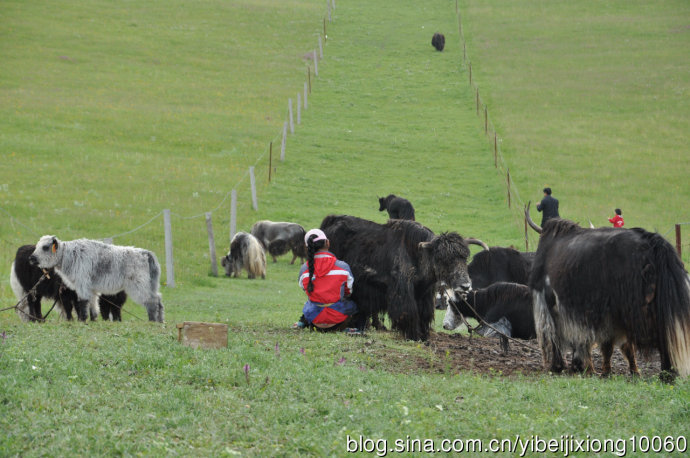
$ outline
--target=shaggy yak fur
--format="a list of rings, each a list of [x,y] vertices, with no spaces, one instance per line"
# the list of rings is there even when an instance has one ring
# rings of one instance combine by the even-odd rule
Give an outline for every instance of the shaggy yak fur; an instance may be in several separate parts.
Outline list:
[[[448,307],[443,325],[445,329],[451,330],[456,328],[460,323],[458,314],[477,319],[481,317],[486,322],[493,325],[504,317],[510,325],[508,332],[503,331],[509,336],[525,340],[536,338],[536,334],[532,309],[532,300],[530,291],[528,286],[515,283],[500,282],[483,289],[474,290],[468,294],[466,300],[455,300]],[[476,331],[483,335],[488,331],[486,326],[481,326]]]
[[[258,276],[265,280],[266,266],[266,260],[264,251],[259,241],[252,235],[245,232],[238,232],[233,238],[230,245],[230,250],[227,255],[223,258],[221,263],[225,270],[227,276],[231,276],[238,277],[243,267],[248,273],[248,278],[252,279]]]
[[[635,371],[634,360],[635,348],[658,349],[661,359],[662,378],[666,379],[677,374],[687,376],[690,372],[690,280],[676,251],[661,235],[638,228],[630,229],[605,228],[585,229],[570,221],[559,219],[553,219],[544,224],[529,282],[533,295],[533,309],[537,335],[542,351],[545,367],[556,373],[564,369],[563,351],[572,348],[572,370],[594,372],[591,357],[591,347],[598,343],[604,357],[603,373],[610,373],[610,357],[615,343],[627,342],[623,349],[631,364],[631,372]]]
[[[255,223],[251,230],[251,235],[257,238],[262,245],[264,250],[268,252],[276,263],[276,257],[286,254],[291,249],[293,256],[290,264],[294,264],[297,257],[300,257],[302,262],[306,257],[306,246],[304,241],[305,231],[303,227],[297,223],[285,222],[275,222],[264,220]]]
[[[501,282],[509,282],[527,285],[531,268],[535,253],[531,252],[520,252],[512,248],[504,247],[491,247],[490,249],[476,253],[468,266],[468,270],[472,281],[472,285],[473,289],[480,289],[485,288],[494,283]]]
[[[41,280],[43,273],[41,269],[31,264],[29,258],[35,249],[35,245],[24,245],[18,249],[11,268],[10,283],[19,303],[17,312],[23,321],[42,321],[41,298],[53,299],[61,316],[72,321],[72,310],[76,309],[78,299],[75,291],[66,287],[60,278],[53,269],[47,270],[48,275]],[[126,300],[126,294],[122,292],[114,296],[99,296],[97,303],[93,301],[89,304],[89,313],[92,320],[96,319],[99,308],[105,320],[104,310],[117,307],[116,313],[119,318],[120,309]]]
[[[443,281],[455,291],[464,293],[470,289],[470,281],[467,271],[467,261],[469,250],[464,239],[456,233],[445,233],[437,236],[429,229],[416,222],[404,220],[390,220],[384,225],[352,216],[332,215],[326,217],[320,226],[330,240],[330,249],[337,257],[350,265],[355,279],[352,297],[364,319],[372,318],[376,327],[379,313],[387,313],[391,320],[393,328],[402,333],[406,338],[414,340],[427,340],[434,315],[434,295],[437,283]]]
[[[432,44],[434,48],[438,51],[443,51],[445,44],[445,37],[443,34],[439,33],[435,33],[432,38],[431,44]]]
[[[378,198],[380,206],[379,211],[387,210],[390,219],[401,219],[415,221],[415,212],[411,203],[406,199],[391,194],[386,197],[382,197]]]
[[[149,321],[164,322],[164,309],[159,291],[160,266],[154,253],[140,248],[112,245],[95,240],[81,239],[70,241],[62,241],[51,235],[46,235],[39,240],[33,253],[30,257],[30,262],[42,269],[54,269],[66,286],[75,291],[78,299],[76,310],[79,320],[85,321],[88,303],[96,298],[97,294],[115,295],[124,290],[128,296],[147,309]]]

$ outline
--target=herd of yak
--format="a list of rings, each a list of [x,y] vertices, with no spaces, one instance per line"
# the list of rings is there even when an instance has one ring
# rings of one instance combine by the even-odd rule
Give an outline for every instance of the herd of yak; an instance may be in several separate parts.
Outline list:
[[[428,340],[436,308],[446,308],[445,329],[453,329],[468,316],[480,321],[479,334],[500,336],[505,347],[508,338],[531,339],[537,337],[547,371],[560,372],[566,368],[564,354],[571,352],[570,371],[593,373],[592,348],[597,344],[602,354],[602,374],[610,374],[612,349],[618,345],[629,364],[631,374],[637,374],[636,349],[659,351],[663,379],[690,375],[690,278],[674,247],[660,235],[640,228],[584,228],[568,220],[556,218],[537,226],[524,211],[530,225],[541,234],[537,251],[528,253],[505,247],[489,247],[478,239],[465,238],[454,232],[436,234],[415,220],[414,208],[408,200],[392,195],[379,199],[380,211],[388,211],[389,221],[383,224],[348,215],[328,215],[319,226],[330,239],[330,251],[350,265],[355,281],[352,297],[373,328],[382,328],[381,316],[388,315],[392,327],[409,340]],[[80,320],[94,319],[99,309],[104,319],[120,320],[120,310],[127,296],[146,307],[151,321],[163,321],[163,307],[158,290],[160,268],[153,252],[131,247],[120,247],[86,239],[64,242],[46,235],[37,244],[20,247],[12,267],[11,285],[19,301],[18,312],[26,320],[42,320],[40,297],[53,298],[69,320],[74,308]],[[222,263],[228,276],[237,276],[243,268],[251,278],[266,276],[266,251],[273,259],[291,251],[293,259],[305,258],[304,228],[297,223],[258,221],[249,232],[237,232]],[[469,244],[481,245],[484,250],[475,254],[471,262]]]

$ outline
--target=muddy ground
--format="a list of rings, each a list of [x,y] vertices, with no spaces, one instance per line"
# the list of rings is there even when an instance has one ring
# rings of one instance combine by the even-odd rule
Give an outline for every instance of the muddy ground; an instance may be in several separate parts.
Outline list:
[[[479,336],[470,337],[459,333],[432,332],[428,345],[437,357],[428,359],[416,358],[414,364],[420,371],[445,372],[471,372],[479,374],[504,375],[514,375],[519,374],[530,375],[541,374],[545,372],[542,364],[542,356],[536,340],[524,341],[525,345],[510,341],[508,353],[503,353],[498,338],[486,338]],[[660,371],[660,363],[657,351],[648,355],[643,355],[638,352],[637,363],[642,376],[657,376]],[[612,359],[612,374],[619,375],[629,375],[628,364],[619,349],[615,349]],[[595,347],[593,357],[596,370],[600,373],[602,360],[599,350]],[[570,354],[566,354],[566,362],[570,362]]]

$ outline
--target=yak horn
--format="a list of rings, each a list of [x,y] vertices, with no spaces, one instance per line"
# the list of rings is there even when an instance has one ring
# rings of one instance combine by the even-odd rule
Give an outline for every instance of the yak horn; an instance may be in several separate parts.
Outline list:
[[[484,242],[478,239],[474,238],[466,238],[465,240],[467,244],[472,244],[480,246],[485,250],[489,250],[489,246]]]
[[[592,222],[591,219],[588,218],[589,224],[591,229],[595,229],[595,227]]]
[[[525,208],[525,217],[526,221],[533,230],[540,234],[542,233],[542,228],[534,222],[531,218],[529,213],[529,209],[532,201],[528,201],[528,203]]]

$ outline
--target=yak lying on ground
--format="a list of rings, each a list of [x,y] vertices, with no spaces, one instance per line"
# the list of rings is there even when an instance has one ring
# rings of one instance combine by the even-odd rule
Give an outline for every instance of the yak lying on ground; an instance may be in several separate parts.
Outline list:
[[[264,251],[259,241],[252,235],[245,232],[239,232],[233,236],[230,246],[230,250],[226,256],[222,258],[221,263],[225,270],[227,276],[231,276],[238,277],[243,268],[247,270],[248,278],[252,279],[258,276],[265,280],[266,268],[266,261]]]
[[[294,264],[297,257],[300,257],[302,261],[306,258],[306,247],[304,241],[305,231],[303,227],[297,223],[285,222],[274,222],[267,220],[263,220],[255,223],[251,230],[251,234],[261,243],[263,247],[272,257],[274,262],[277,262],[276,257],[284,254],[291,250],[293,255],[290,264]]]
[[[448,306],[443,323],[443,327],[448,330],[454,329],[462,323],[459,314],[477,319],[481,318],[485,322],[495,327],[503,327],[502,332],[508,336],[526,340],[535,338],[536,334],[532,309],[532,300],[530,291],[528,286],[515,283],[500,282],[483,289],[474,290],[467,295],[466,299],[454,300]],[[491,331],[490,327],[483,325],[476,329],[478,333],[485,335]],[[510,326],[505,326],[506,321]]]
[[[433,34],[431,43],[434,48],[438,51],[443,51],[445,44],[445,37],[443,34],[439,33],[435,33]]]
[[[379,202],[380,206],[378,211],[387,211],[390,219],[402,219],[415,221],[415,212],[411,203],[406,199],[397,196],[393,194],[391,194],[386,197],[380,197]]]
[[[557,373],[564,369],[563,350],[573,348],[572,369],[578,371],[593,371],[590,348],[598,342],[605,360],[609,360],[615,343],[627,342],[628,351],[634,356],[634,348],[658,348],[660,355],[662,372],[687,376],[690,372],[690,280],[677,253],[661,235],[638,228],[630,229],[605,228],[585,229],[572,222],[561,219],[552,219],[544,225],[529,281],[533,296],[533,310],[537,334],[546,368]]]
[[[43,277],[43,271],[30,263],[30,257],[35,249],[35,245],[25,245],[18,248],[16,255],[11,268],[10,283],[13,291],[19,302],[17,312],[23,321],[42,321],[41,299],[45,297],[54,300],[60,315],[68,320],[72,320],[72,310],[76,309],[78,300],[76,292],[65,285],[58,274],[53,269],[47,270],[47,276]],[[99,296],[98,302],[92,300],[89,304],[89,314],[92,320],[96,319],[99,308],[105,320],[104,310],[117,309],[112,311],[115,320],[120,321],[120,310],[126,299],[126,294],[122,292],[114,296]]]
[[[326,216],[321,225],[330,242],[330,249],[337,257],[350,265],[355,279],[352,296],[360,311],[367,318],[376,318],[379,313],[387,313],[391,320],[393,328],[401,332],[406,338],[414,340],[427,340],[434,315],[433,301],[437,283],[443,280],[455,293],[466,293],[470,288],[470,280],[467,271],[467,259],[469,252],[466,241],[456,233],[447,233],[436,235],[429,229],[416,222],[396,219],[381,224],[351,216],[332,216]]]
[[[116,294],[124,290],[128,296],[145,307],[150,321],[164,322],[164,310],[159,290],[160,266],[154,253],[140,248],[112,245],[95,240],[81,239],[70,241],[60,241],[55,236],[46,235],[40,239],[30,257],[30,262],[41,269],[54,269],[64,283],[76,292],[78,299],[76,310],[79,320],[85,321],[89,302],[96,299],[97,294]]]

